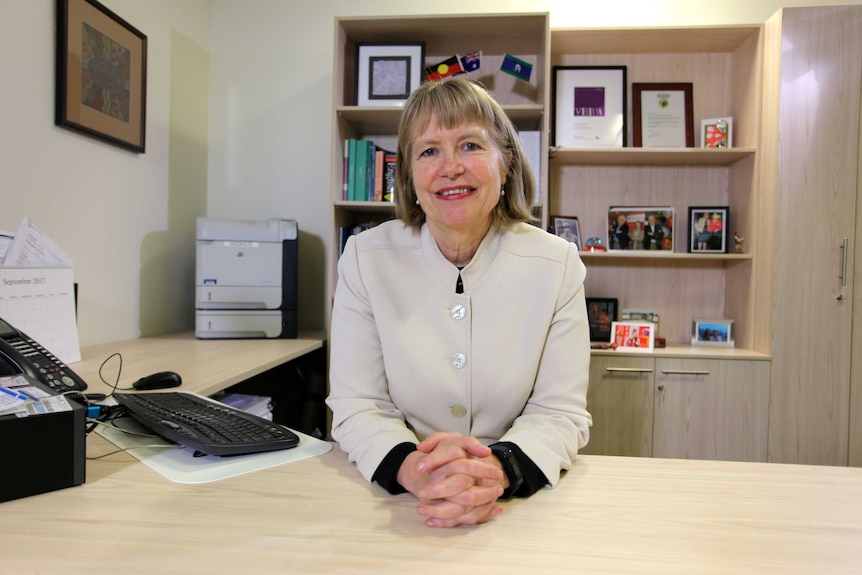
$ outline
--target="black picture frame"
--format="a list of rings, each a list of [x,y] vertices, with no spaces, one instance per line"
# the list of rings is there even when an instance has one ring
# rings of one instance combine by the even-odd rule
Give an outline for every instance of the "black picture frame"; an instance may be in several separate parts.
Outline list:
[[[586,298],[587,315],[591,342],[602,342],[606,343],[611,341],[612,333],[612,323],[617,320],[618,310],[618,299],[614,298]]]
[[[570,216],[550,215],[550,231],[554,234],[574,244],[580,250],[584,249],[581,240],[579,222],[578,217]]]
[[[145,153],[146,122],[147,37],[116,14],[95,0],[56,0],[57,22],[55,101],[55,124],[135,152]],[[111,58],[103,57],[110,51]]]
[[[613,66],[553,66],[552,71],[552,90],[551,146],[573,148],[625,148],[628,143],[628,131],[627,110],[628,102],[627,65]],[[578,106],[578,94],[580,90],[588,102],[586,106]],[[597,98],[601,105],[597,106],[590,101]]]
[[[689,253],[720,254],[728,253],[730,245],[729,238],[729,223],[730,215],[728,206],[691,206],[688,211],[689,231]]]
[[[356,93],[358,106],[391,106],[402,107],[412,91],[422,84],[425,54],[425,42],[356,42]]]

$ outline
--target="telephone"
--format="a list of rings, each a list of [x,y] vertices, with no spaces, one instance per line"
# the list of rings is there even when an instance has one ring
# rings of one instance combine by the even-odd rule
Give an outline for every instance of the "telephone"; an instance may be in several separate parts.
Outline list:
[[[0,318],[0,376],[24,374],[45,390],[55,393],[61,393],[69,391],[83,391],[87,389],[87,383],[76,374],[50,352],[35,341]]]

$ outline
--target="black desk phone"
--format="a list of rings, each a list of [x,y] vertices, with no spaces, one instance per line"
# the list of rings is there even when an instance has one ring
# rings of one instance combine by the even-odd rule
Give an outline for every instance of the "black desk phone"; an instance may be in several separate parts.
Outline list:
[[[61,393],[69,391],[83,391],[87,389],[87,384],[60,360],[38,343],[0,318],[0,376],[24,374],[47,390],[56,393]]]

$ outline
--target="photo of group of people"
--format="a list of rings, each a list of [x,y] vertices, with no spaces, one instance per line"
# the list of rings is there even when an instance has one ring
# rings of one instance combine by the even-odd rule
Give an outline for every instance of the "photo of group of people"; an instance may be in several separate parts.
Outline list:
[[[673,236],[673,229],[674,209],[669,207],[650,208],[611,207],[608,212],[608,246],[610,250],[640,250],[673,251],[674,247]]]
[[[650,351],[654,348],[655,325],[651,323],[612,322],[613,339],[616,349],[621,349],[643,351]]]
[[[693,321],[693,326],[692,345],[710,345],[732,347],[734,346],[732,330],[733,320],[710,320],[702,319]]]
[[[618,300],[614,299],[594,298],[586,298],[590,336],[591,342],[611,342],[611,323],[617,319],[617,308]]]
[[[728,221],[728,206],[720,207],[690,207],[689,212],[690,239],[689,252],[694,253],[726,253],[728,249],[727,233]]]

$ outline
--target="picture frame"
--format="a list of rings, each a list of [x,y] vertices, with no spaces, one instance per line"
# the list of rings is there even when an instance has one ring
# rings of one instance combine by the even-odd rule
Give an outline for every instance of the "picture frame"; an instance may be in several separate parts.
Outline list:
[[[674,208],[669,206],[623,207],[613,207],[608,208],[607,223],[607,251],[661,251],[670,253],[674,252]]]
[[[716,254],[728,253],[730,245],[729,236],[729,206],[691,206],[688,211],[689,231],[689,253]]]
[[[147,36],[110,10],[95,0],[57,0],[57,35],[55,65],[55,124],[62,127],[135,152],[145,153],[146,126]],[[111,58],[102,57],[110,51]]]
[[[611,341],[611,324],[617,320],[618,310],[618,300],[615,298],[586,298],[587,315],[591,342],[604,342],[606,343]]]
[[[675,148],[694,147],[693,110],[693,83],[632,83],[633,136],[634,147],[655,148]]]
[[[577,148],[623,148],[627,146],[627,66],[554,66],[552,70],[552,101],[551,146]]]
[[[650,352],[654,350],[655,344],[655,334],[656,328],[655,324],[648,322],[613,322],[611,327],[612,333],[612,343],[617,351],[623,350],[625,351]]]
[[[721,118],[711,118],[701,120],[701,124],[700,139],[702,148],[732,148],[732,131],[733,117],[723,117]]]
[[[578,218],[573,216],[567,216],[551,215],[550,218],[552,233],[570,242],[575,244],[579,251],[584,247],[581,242],[579,222]]]
[[[358,106],[403,107],[410,93],[422,83],[425,52],[425,42],[416,42],[358,42],[356,46],[356,90]]]
[[[692,346],[734,347],[733,330],[733,326],[734,320],[722,319],[694,319],[692,322],[692,337],[691,342]]]

